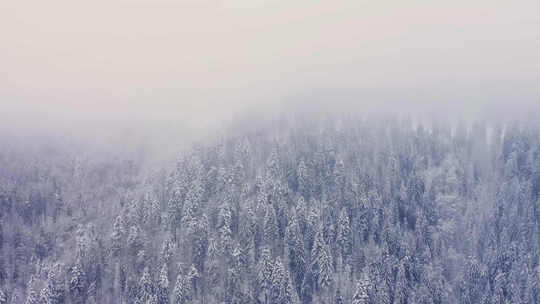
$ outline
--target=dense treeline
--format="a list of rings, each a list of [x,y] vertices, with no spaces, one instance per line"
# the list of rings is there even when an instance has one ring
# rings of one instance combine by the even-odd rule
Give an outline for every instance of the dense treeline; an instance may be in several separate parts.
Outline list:
[[[540,303],[540,128],[527,122],[502,125],[475,122],[470,124],[437,122],[425,125],[403,118],[318,117],[309,120],[287,118],[246,131],[237,131],[214,142],[198,145],[183,153],[173,166],[143,171],[137,162],[84,158],[59,151],[31,158],[0,151],[0,303],[355,303]]]

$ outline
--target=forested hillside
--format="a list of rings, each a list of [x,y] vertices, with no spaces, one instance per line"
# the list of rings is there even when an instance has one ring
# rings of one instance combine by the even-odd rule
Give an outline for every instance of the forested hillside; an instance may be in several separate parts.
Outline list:
[[[135,159],[99,156],[59,149],[44,149],[32,154],[0,146],[0,303],[146,303],[151,304],[286,303],[394,303],[398,304],[451,303],[540,303],[540,129],[537,124],[521,122],[512,123],[439,121],[427,124],[401,117],[318,116],[305,120],[293,115],[269,123],[251,124],[250,128],[232,129],[218,139],[205,140],[180,154],[178,160],[162,167],[144,166]]]

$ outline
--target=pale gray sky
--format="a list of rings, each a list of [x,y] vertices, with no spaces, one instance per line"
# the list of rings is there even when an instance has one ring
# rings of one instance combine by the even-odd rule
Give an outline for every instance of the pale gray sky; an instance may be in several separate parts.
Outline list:
[[[227,0],[101,0],[85,1],[63,0],[1,0],[0,5],[0,108],[3,124],[74,128],[83,122],[97,123],[114,120],[129,120],[134,124],[150,124],[153,120],[177,119],[198,126],[206,126],[240,111],[272,107],[316,96],[331,105],[340,100],[372,107],[384,102],[387,107],[409,109],[413,107],[459,112],[480,111],[493,107],[502,113],[509,108],[538,109],[540,102],[540,5],[538,1],[405,1]]]

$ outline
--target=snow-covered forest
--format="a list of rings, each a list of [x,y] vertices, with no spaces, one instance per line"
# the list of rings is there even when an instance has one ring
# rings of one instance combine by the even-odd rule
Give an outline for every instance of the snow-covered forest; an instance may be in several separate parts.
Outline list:
[[[25,151],[5,145],[0,148],[0,303],[143,303],[200,304],[376,303],[417,304],[432,303],[540,303],[540,129],[537,123],[521,121],[510,122],[437,120],[429,123],[405,117],[365,117],[350,115],[321,115],[305,119],[290,114],[268,123],[251,123],[249,129],[230,129],[225,135],[201,140],[180,152],[176,160],[149,164],[132,157],[107,156],[55,147]]]

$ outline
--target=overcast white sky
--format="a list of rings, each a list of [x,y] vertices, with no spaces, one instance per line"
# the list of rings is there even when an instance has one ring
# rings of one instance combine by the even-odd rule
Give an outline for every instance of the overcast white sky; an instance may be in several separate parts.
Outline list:
[[[413,108],[459,113],[480,112],[491,107],[502,113],[515,107],[523,111],[540,108],[540,1],[402,1],[232,0],[101,0],[85,1],[63,0],[1,0],[0,5],[0,107],[2,121],[12,126],[22,124],[44,128],[60,125],[70,128],[84,121],[95,123],[105,120],[130,120],[133,124],[173,118],[195,125],[204,126],[246,109],[259,109],[315,97],[330,105],[340,100],[372,107],[381,102],[407,110]]]

